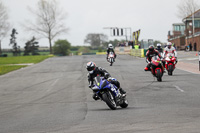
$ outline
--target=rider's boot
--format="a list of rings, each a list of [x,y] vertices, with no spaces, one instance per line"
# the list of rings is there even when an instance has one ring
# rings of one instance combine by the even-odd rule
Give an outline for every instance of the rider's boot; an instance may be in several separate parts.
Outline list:
[[[95,92],[93,95],[93,99],[95,100],[99,100],[100,99],[96,94]]]
[[[144,70],[145,71],[150,71],[150,68],[149,67],[145,67]]]
[[[121,94],[122,97],[125,97],[126,95],[126,91],[121,88],[119,88],[119,90]]]

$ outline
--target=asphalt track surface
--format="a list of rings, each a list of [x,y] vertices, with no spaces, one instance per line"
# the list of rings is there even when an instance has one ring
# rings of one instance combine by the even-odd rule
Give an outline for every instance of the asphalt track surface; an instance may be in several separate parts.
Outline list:
[[[172,133],[200,133],[200,75],[176,69],[173,76],[169,76],[165,73],[163,77],[163,82],[157,82],[150,72],[144,72],[143,69],[146,64],[143,58],[137,58],[126,55],[119,55],[111,68],[106,60],[104,55],[85,56],[59,57],[50,58],[40,63],[0,76],[0,133],[87,133]],[[127,98],[129,101],[129,106],[125,109],[110,110],[104,102],[100,101],[94,101],[92,98],[92,91],[88,88],[87,73],[85,66],[88,61],[94,61],[97,65],[102,67],[109,71],[113,77],[117,78],[120,82],[122,87],[127,91]]]

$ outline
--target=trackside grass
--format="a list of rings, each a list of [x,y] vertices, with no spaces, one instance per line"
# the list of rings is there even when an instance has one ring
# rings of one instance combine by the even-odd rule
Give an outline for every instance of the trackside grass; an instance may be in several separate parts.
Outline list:
[[[4,65],[0,66],[0,75],[6,74],[7,73],[21,68],[26,67],[26,65],[13,65],[11,66]]]
[[[42,61],[47,58],[52,57],[48,55],[44,55],[46,56],[23,56],[9,57],[0,57],[0,65],[7,64],[18,64],[33,63],[37,63]]]
[[[24,56],[8,57],[0,57],[0,75],[2,75],[11,71],[19,69],[23,67],[24,67],[28,66],[25,64],[30,63],[38,63],[48,58],[54,56],[52,55],[46,55],[44,56]],[[17,64],[21,64],[22,65],[17,65]]]

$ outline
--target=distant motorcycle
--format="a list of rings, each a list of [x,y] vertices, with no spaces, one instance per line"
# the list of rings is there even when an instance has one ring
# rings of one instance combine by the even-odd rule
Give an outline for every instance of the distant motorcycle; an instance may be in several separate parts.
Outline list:
[[[115,60],[115,56],[113,52],[109,52],[108,59],[109,64],[110,62],[110,66],[112,66],[112,64],[113,64]]]
[[[152,56],[151,65],[151,71],[152,75],[154,75],[157,79],[157,81],[161,82],[162,80],[163,73],[163,69],[162,62],[158,56],[154,56],[153,58]]]
[[[119,90],[117,90],[117,87],[109,82],[108,80],[103,77],[98,76],[94,78],[95,84],[92,88],[92,90],[96,93],[98,97],[104,101],[109,107],[110,109],[115,110],[119,105],[122,108],[126,108],[128,106],[128,102],[126,98],[127,97],[122,97],[122,96]]]
[[[168,75],[173,75],[173,72],[175,68],[176,62],[176,58],[175,58],[173,53],[168,53],[165,58],[165,63],[166,61],[165,66],[166,70],[168,71]]]

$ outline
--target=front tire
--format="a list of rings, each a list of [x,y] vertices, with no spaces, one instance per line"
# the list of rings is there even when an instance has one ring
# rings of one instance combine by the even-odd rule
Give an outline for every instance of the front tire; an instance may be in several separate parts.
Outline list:
[[[109,107],[110,109],[114,110],[118,107],[117,106],[115,102],[114,98],[110,92],[105,92],[102,96],[103,99]]]
[[[162,80],[162,72],[161,74],[160,69],[158,69],[157,72],[157,81],[161,82]]]
[[[168,69],[169,67],[168,74],[168,75],[172,76],[173,74],[173,65],[169,65]]]

